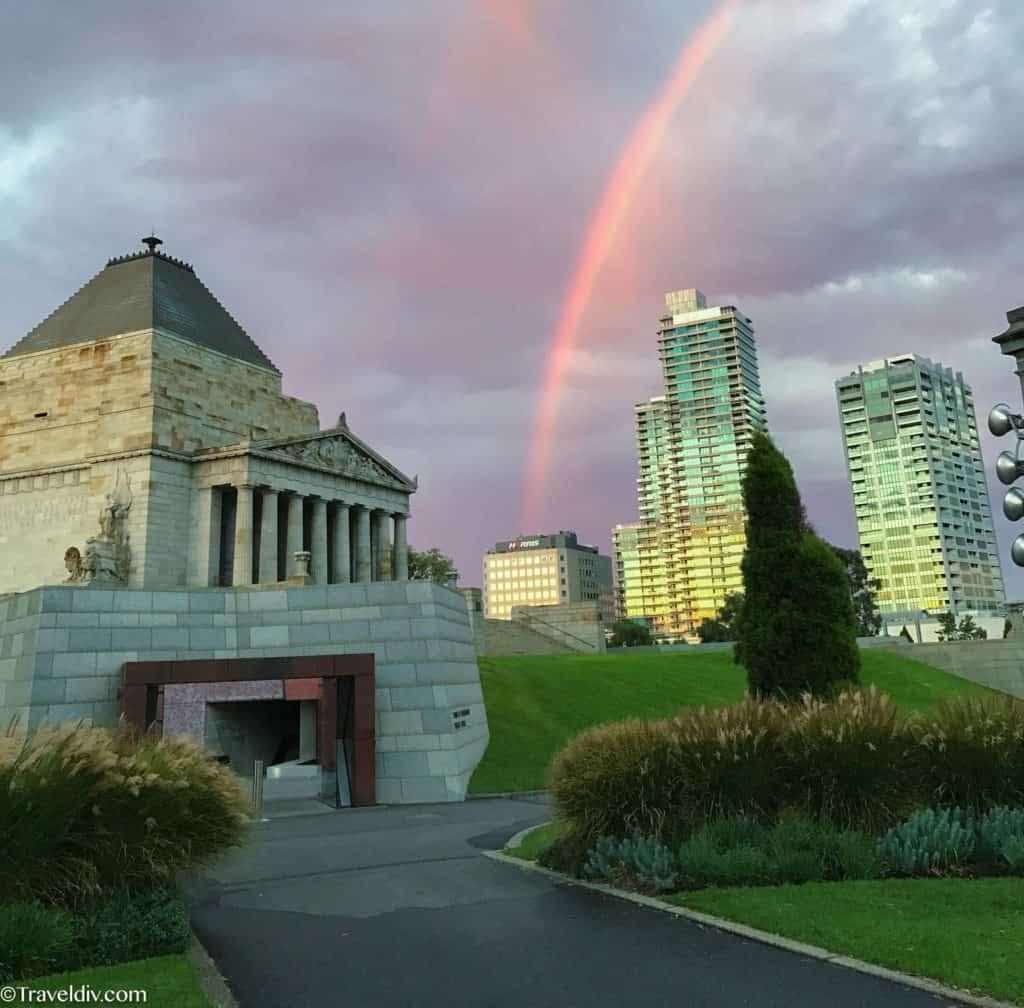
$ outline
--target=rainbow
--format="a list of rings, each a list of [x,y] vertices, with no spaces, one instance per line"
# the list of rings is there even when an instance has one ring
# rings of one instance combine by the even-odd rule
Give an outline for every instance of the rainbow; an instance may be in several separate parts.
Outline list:
[[[527,485],[521,529],[530,530],[539,527],[541,499],[545,486],[561,389],[580,324],[597,279],[622,226],[644,174],[661,145],[672,118],[700,72],[732,25],[740,0],[724,0],[708,16],[682,50],[670,74],[624,146],[586,228],[563,303],[547,358],[539,401],[535,415],[527,472]]]

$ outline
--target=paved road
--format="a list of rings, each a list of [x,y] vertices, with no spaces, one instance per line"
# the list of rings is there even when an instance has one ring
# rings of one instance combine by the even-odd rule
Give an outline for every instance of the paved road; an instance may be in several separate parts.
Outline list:
[[[190,888],[194,927],[244,1008],[392,1008],[506,1008],[611,1008],[657,1006],[696,1008],[944,1008],[950,1001],[723,933],[488,860],[479,851],[497,848],[515,831],[546,819],[543,800],[477,800],[458,805],[399,807],[292,815],[258,825],[254,843]]]

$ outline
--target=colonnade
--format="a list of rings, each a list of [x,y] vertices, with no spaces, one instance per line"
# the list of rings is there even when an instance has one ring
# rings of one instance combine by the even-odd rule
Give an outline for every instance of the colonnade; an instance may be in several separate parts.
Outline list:
[[[231,563],[232,585],[273,584],[304,573],[304,553],[308,553],[309,574],[314,584],[408,580],[407,515],[355,503],[242,484],[233,488],[237,491]],[[219,543],[219,552],[228,544]]]

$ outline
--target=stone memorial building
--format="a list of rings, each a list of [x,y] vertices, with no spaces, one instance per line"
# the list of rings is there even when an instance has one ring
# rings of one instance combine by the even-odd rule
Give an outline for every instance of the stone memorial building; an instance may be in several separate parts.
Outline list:
[[[388,802],[460,799],[487,742],[487,728],[466,605],[459,593],[428,583],[408,582],[406,522],[417,483],[352,433],[342,413],[335,425],[321,431],[316,406],[283,394],[281,373],[185,263],[158,251],[159,239],[148,238],[143,251],[115,259],[0,358],[0,717],[29,724],[87,716],[109,722],[122,713],[144,724],[200,737],[245,773],[261,755],[268,769],[267,794],[313,787],[353,799],[352,754],[363,751],[359,795],[366,801],[367,739],[372,740],[374,799]],[[306,675],[289,661],[337,658],[335,672]],[[372,681],[372,710],[359,698]],[[331,694],[328,720],[320,688]],[[150,689],[148,707],[134,687]]]

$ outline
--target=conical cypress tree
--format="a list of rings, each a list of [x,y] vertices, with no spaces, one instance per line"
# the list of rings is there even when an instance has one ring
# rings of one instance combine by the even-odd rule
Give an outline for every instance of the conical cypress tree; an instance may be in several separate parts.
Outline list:
[[[736,661],[746,667],[750,690],[757,695],[797,696],[804,692],[827,693],[836,683],[857,681],[859,665],[856,625],[846,572],[831,548],[810,530],[791,467],[766,434],[759,432],[754,435],[742,488],[747,517],[747,545],[742,565],[745,601],[737,626]]]

